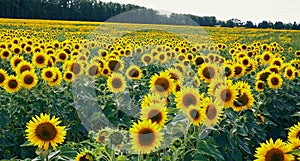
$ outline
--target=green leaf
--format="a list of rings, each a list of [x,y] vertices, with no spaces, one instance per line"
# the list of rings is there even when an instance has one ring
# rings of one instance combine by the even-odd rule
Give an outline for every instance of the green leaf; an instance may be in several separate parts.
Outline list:
[[[200,140],[197,145],[197,149],[200,154],[211,156],[211,157],[216,159],[217,160],[224,160],[224,158],[221,154],[219,150],[218,150],[216,145],[212,139],[209,140],[211,141]]]

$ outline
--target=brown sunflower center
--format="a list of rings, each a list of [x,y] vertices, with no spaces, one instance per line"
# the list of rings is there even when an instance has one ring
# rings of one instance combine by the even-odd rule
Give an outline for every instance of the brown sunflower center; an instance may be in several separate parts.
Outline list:
[[[264,83],[260,82],[261,83],[258,83],[257,87],[260,89],[264,89]]]
[[[242,67],[238,66],[236,67],[235,68],[235,73],[236,75],[240,75],[242,72]]]
[[[3,54],[4,57],[8,57],[10,55],[8,51],[4,51]]]
[[[271,79],[272,86],[273,85],[278,85],[279,83],[279,82],[278,78],[275,77]]]
[[[228,89],[224,89],[223,91],[222,89],[221,96],[222,101],[227,102],[231,100],[232,96],[232,94],[230,90]]]
[[[260,75],[260,80],[265,81],[266,81],[268,77],[270,74],[270,72],[265,72]]]
[[[38,138],[44,141],[50,141],[54,139],[55,139],[56,135],[57,135],[57,131],[53,124],[52,124],[48,122],[44,123],[41,123],[43,124],[38,125],[35,131],[36,134]]]
[[[182,98],[182,101],[185,107],[189,107],[191,105],[196,105],[197,101],[196,97],[192,94],[191,93],[187,93],[189,94],[185,94]]]
[[[140,73],[139,72],[137,69],[132,69],[129,71],[129,75],[132,77],[138,77]]]
[[[52,71],[47,71],[45,74],[46,77],[48,78],[52,78],[53,74]]]
[[[267,61],[271,58],[270,57],[269,55],[265,55],[264,58],[265,61]]]
[[[122,86],[122,82],[120,78],[115,78],[112,80],[112,84],[113,88],[117,88],[117,89],[121,87]]]
[[[147,63],[151,61],[151,58],[149,56],[145,56],[144,59],[145,62]]]
[[[170,86],[168,79],[164,78],[158,78],[155,82],[155,86],[157,91],[161,92],[165,92]]]
[[[153,130],[148,128],[143,128],[145,129],[141,129],[138,133],[138,139],[140,144],[146,146],[150,145],[154,142],[155,136],[155,135]]]
[[[248,95],[244,93],[242,96],[238,97],[236,101],[235,100],[234,104],[236,107],[240,107],[248,104],[249,100],[248,96],[246,96]]]
[[[46,61],[45,60],[44,56],[40,55],[41,56],[37,56],[36,61],[38,64],[42,64]]]
[[[82,156],[79,158],[79,161],[92,161],[93,159],[91,158],[93,157],[88,154],[86,154]]]
[[[211,104],[207,107],[206,112],[206,114],[207,118],[211,120],[215,118],[217,115],[217,111],[216,107],[212,104]]]
[[[293,75],[293,71],[291,70],[287,70],[287,76],[291,77]]]
[[[66,58],[66,54],[62,53],[58,55],[60,56],[59,57],[61,60],[65,60]]]
[[[5,77],[1,72],[0,74],[0,83],[3,83],[5,81]]]
[[[203,74],[205,78],[210,79],[214,77],[215,75],[215,71],[213,67],[205,67],[203,71]]]
[[[95,65],[94,65],[90,67],[88,71],[88,73],[90,76],[94,76],[98,74],[99,72],[98,67]]]
[[[121,67],[121,65],[119,61],[115,60],[110,60],[108,64],[109,68],[113,71],[119,71]]]
[[[274,149],[274,148],[270,150],[269,150],[265,156],[265,160],[268,161],[284,161],[284,155],[283,151],[279,149]]]
[[[105,75],[109,73],[109,70],[108,69],[104,69],[103,71],[103,75],[104,73]]]
[[[20,73],[22,73],[27,70],[30,71],[31,69],[32,68],[28,65],[24,65],[20,67]]]
[[[197,57],[195,61],[195,64],[199,66],[200,65],[204,63],[204,59],[201,57]]]
[[[80,73],[81,71],[81,65],[77,63],[75,63],[71,65],[71,72],[72,70],[75,75],[76,75]]]
[[[200,114],[198,110],[197,109],[193,109],[190,111],[190,115],[192,119],[196,120],[200,118]]]
[[[160,123],[162,120],[162,114],[159,110],[153,109],[155,110],[151,110],[148,115],[148,118],[152,120],[152,122]]]
[[[24,83],[27,84],[32,84],[34,82],[34,78],[30,75],[26,75],[24,78]]]
[[[14,65],[15,67],[23,60],[19,59],[15,59],[14,61]]]
[[[8,87],[12,89],[14,89],[18,87],[18,82],[14,79],[10,80],[8,82]]]
[[[67,73],[66,76],[67,79],[72,79],[73,75],[71,73]]]

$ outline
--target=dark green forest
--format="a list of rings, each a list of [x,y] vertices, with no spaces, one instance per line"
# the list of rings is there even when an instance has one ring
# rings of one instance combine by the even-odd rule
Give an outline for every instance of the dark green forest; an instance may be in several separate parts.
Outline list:
[[[210,26],[235,27],[258,28],[289,29],[298,30],[300,29],[300,25],[295,22],[285,24],[279,21],[274,23],[267,21],[263,21],[257,24],[250,21],[242,22],[239,20],[234,18],[226,21],[217,20],[215,16],[206,16],[202,17],[188,14],[171,14],[171,16],[161,15],[155,10],[131,4],[123,4],[108,2],[110,3],[94,0],[0,0],[0,18],[16,18],[39,19],[71,20],[86,21],[106,21],[115,16],[125,12],[140,9],[144,9],[137,15],[131,14],[132,18],[129,19],[131,23],[143,23],[174,24],[185,24],[190,25],[193,23],[182,23],[184,17],[188,18],[200,26]],[[138,19],[145,19],[144,16],[153,19],[150,21],[139,21]]]

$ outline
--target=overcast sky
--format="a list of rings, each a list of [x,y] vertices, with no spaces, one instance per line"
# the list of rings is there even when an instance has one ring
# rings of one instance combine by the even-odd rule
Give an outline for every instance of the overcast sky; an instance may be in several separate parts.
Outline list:
[[[168,11],[172,12],[179,13],[193,14],[199,16],[215,16],[219,20],[227,20],[233,18],[237,18],[243,21],[251,20],[252,22],[257,23],[265,20],[273,22],[277,21],[288,22],[295,22],[300,23],[300,0],[241,0],[177,0],[100,0],[106,2],[117,2],[123,4],[134,4],[158,10]]]

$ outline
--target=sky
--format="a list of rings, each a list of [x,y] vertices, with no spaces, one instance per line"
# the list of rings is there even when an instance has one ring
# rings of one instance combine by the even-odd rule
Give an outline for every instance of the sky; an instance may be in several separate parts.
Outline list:
[[[100,0],[106,2],[115,2],[123,4],[133,4],[150,8],[161,11],[173,12],[176,13],[191,14],[199,16],[215,16],[219,20],[228,20],[232,18],[237,18],[244,22],[248,20],[252,21],[256,24],[265,20],[273,22],[280,21],[286,23],[291,22],[291,23],[295,22],[300,23],[300,0],[240,0],[176,0]]]

